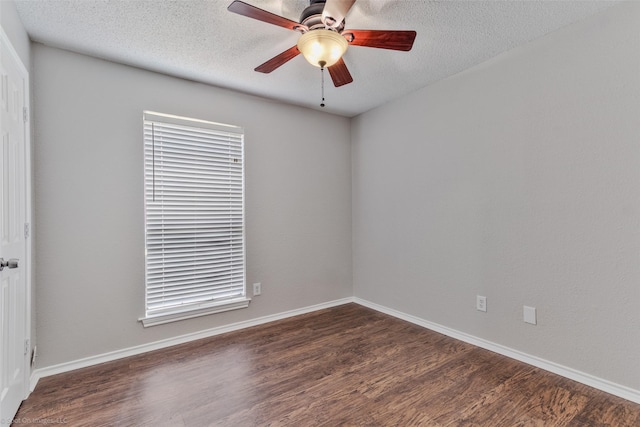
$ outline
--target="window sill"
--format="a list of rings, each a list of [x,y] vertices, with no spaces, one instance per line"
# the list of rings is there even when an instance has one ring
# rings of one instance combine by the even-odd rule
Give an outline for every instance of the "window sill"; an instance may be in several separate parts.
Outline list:
[[[244,297],[229,301],[221,302],[186,311],[182,311],[159,314],[145,317],[139,319],[145,328],[147,327],[159,325],[182,320],[238,309],[247,308],[251,300],[252,299]]]

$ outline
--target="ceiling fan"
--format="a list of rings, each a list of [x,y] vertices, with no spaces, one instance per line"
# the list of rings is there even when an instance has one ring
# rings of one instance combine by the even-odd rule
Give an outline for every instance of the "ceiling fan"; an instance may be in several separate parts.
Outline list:
[[[299,32],[301,35],[297,44],[255,68],[257,72],[270,73],[301,53],[309,63],[322,69],[327,68],[336,87],[351,83],[353,79],[342,57],[349,45],[405,51],[411,50],[416,36],[416,31],[382,30],[357,30],[345,29],[345,17],[356,0],[310,0],[310,5],[303,10],[299,23],[248,4],[239,0],[234,0],[228,8],[229,11],[258,20]]]

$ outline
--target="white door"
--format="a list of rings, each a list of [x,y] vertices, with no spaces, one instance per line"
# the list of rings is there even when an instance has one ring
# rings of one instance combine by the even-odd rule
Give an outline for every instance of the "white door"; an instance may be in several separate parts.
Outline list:
[[[9,420],[13,418],[21,402],[27,395],[28,388],[29,352],[29,329],[28,260],[28,177],[28,152],[25,102],[27,90],[28,74],[7,38],[5,32],[0,30],[0,85],[1,89],[0,108],[0,139],[2,144],[0,150],[0,320],[0,420]]]

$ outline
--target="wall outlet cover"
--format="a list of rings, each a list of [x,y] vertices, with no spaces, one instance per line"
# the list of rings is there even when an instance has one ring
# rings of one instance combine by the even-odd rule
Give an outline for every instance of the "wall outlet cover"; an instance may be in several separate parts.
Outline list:
[[[477,295],[476,306],[477,310],[480,311],[486,312],[487,310],[487,304],[486,297],[484,296]]]
[[[524,322],[535,325],[537,324],[536,312],[536,308],[527,306],[523,306],[523,312]]]

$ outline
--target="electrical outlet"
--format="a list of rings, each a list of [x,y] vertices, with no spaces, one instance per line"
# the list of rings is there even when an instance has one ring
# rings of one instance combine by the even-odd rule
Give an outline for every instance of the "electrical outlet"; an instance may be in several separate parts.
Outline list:
[[[480,311],[486,312],[487,310],[487,301],[485,296],[483,296],[477,295],[476,306],[477,310]]]
[[[253,286],[253,295],[256,296],[261,295],[261,283],[254,283]]]

